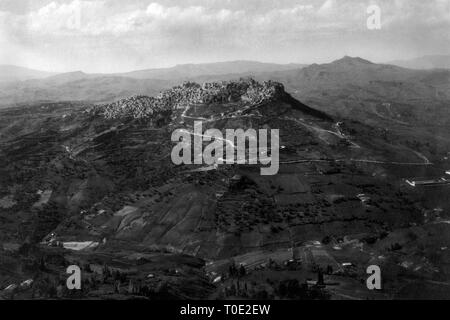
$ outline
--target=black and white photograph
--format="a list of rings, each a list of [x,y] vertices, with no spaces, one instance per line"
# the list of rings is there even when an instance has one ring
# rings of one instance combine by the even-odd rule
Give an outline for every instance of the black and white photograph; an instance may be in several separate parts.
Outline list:
[[[274,315],[277,301],[348,300],[450,300],[450,0],[0,0],[0,300],[138,300],[144,303],[177,301],[170,314],[201,319],[238,315],[248,317]]]

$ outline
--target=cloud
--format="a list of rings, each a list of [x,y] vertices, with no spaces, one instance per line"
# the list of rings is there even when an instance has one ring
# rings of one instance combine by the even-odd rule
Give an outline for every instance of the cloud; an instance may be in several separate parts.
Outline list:
[[[280,1],[281,5],[270,1],[259,1],[259,6],[252,1],[254,7],[242,4],[240,9],[234,4],[243,2],[231,0],[222,3],[215,1],[188,1],[183,5],[173,1],[151,2],[144,6],[130,6],[123,8],[114,2],[103,0],[74,0],[70,2],[51,2],[40,8],[23,15],[12,15],[16,26],[23,26],[33,35],[49,35],[53,37],[63,35],[79,35],[92,36],[113,35],[117,36],[133,33],[141,33],[170,35],[171,31],[196,30],[206,35],[218,32],[215,36],[227,36],[232,32],[246,32],[250,30],[257,33],[264,33],[268,31],[283,32],[289,28],[294,32],[339,28],[348,30],[364,27],[365,10],[370,3],[378,3],[382,8],[382,12],[386,27],[393,26],[406,22],[412,25],[423,25],[449,23],[450,15],[450,0],[436,0],[429,2],[398,0],[392,1],[385,0],[364,2],[353,0],[344,1],[326,0],[320,4],[315,1]]]
[[[75,0],[69,3],[62,3],[52,2],[44,6],[37,11],[33,11],[24,17],[27,23],[26,26],[30,33],[45,34],[66,34],[71,31],[80,29],[83,15],[91,19],[93,18],[93,14],[102,8],[103,3],[95,1],[85,1]]]
[[[241,30],[248,28],[256,30],[255,25],[265,29],[279,30],[281,26],[291,25],[296,30],[301,29],[298,22],[305,20],[312,22],[315,14],[313,3],[298,4],[287,7],[282,6],[269,8],[265,11],[255,10],[231,9],[218,6],[194,5],[185,6],[177,5],[164,5],[160,3],[154,2],[143,8],[123,11],[111,5],[106,1],[91,1],[76,0],[66,3],[51,2],[39,9],[24,15],[12,15],[18,25],[24,26],[28,32],[37,35],[49,35],[54,36],[76,34],[97,36],[107,34],[118,35],[138,31],[153,32],[194,28],[202,27],[206,33],[216,30],[223,31],[224,26],[233,30],[232,24],[239,26]],[[310,23],[307,29],[316,28],[316,24]],[[327,0],[320,10],[331,0]]]
[[[420,52],[423,48],[413,46],[411,38],[419,43],[421,38],[426,39],[430,50],[442,50],[442,40],[449,40],[450,20],[450,0],[421,1],[417,0],[321,0],[226,0],[132,0],[125,2],[121,0],[39,0],[26,2],[30,5],[13,8],[13,2],[8,0],[8,6],[0,6],[0,42],[3,52],[1,58],[9,55],[8,62],[16,56],[39,57],[39,61],[48,60],[47,65],[56,64],[70,68],[88,68],[103,71],[117,65],[113,61],[119,61],[122,69],[190,62],[237,59],[254,59],[278,61],[314,62],[344,53],[356,55],[367,52],[377,52],[380,56],[389,54],[392,47],[401,48],[411,54]],[[366,9],[369,4],[378,4],[381,8],[382,31],[371,33],[366,28]]]
[[[231,23],[237,18],[244,18],[241,11],[232,11],[224,9],[213,11],[201,6],[191,6],[187,7],[175,6],[166,7],[158,3],[150,3],[146,8],[124,11],[110,7],[106,1],[89,1],[75,0],[69,3],[62,3],[52,2],[37,10],[22,16],[11,16],[18,24],[22,24],[31,33],[38,35],[64,36],[72,34],[98,36],[107,34],[116,35],[142,31],[159,31],[177,26],[189,28],[190,25],[214,26],[218,23]]]

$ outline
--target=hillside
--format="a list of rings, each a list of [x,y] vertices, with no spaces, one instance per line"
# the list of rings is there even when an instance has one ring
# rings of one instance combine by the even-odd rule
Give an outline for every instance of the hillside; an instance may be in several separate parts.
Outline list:
[[[294,69],[255,73],[255,78],[262,81],[273,80],[280,82],[293,97],[316,109],[338,118],[354,120],[389,132],[391,139],[398,140],[432,158],[441,159],[446,157],[449,138],[445,129],[450,123],[450,116],[448,112],[448,106],[450,99],[450,71],[442,69],[430,70],[413,70],[392,65],[378,64],[359,58],[345,57],[330,63],[310,65],[301,69]],[[24,106],[31,102],[48,102],[67,101],[93,103],[109,103],[132,96],[153,96],[164,90],[176,85],[182,85],[183,80],[172,81],[148,79],[134,79],[126,77],[116,77],[75,72],[53,76],[40,80],[32,80],[11,84],[0,85],[0,107],[19,105]],[[199,82],[230,81],[248,76],[246,73],[229,74],[201,75],[189,80]],[[208,73],[213,71],[217,64],[206,64]],[[187,68],[202,69],[198,65]]]
[[[30,80],[22,82],[10,83],[0,85],[0,98],[1,96],[0,108],[9,106],[22,105],[27,103],[40,102],[76,101],[95,102],[108,102],[134,95],[155,95],[162,89],[170,87],[171,83],[161,80],[140,80],[123,77],[106,77],[88,76],[84,73],[76,72],[77,73],[63,74],[54,76],[41,80]]]
[[[314,64],[297,71],[287,71],[268,74],[257,77],[262,80],[268,78],[274,79],[283,83],[288,91],[298,98],[321,110],[337,116],[348,117],[361,121],[368,121],[373,124],[382,121],[391,119],[391,122],[428,125],[434,124],[443,125],[450,123],[446,106],[450,100],[450,70],[412,70],[390,65],[376,64],[360,58],[345,57],[331,63],[318,65]],[[384,110],[388,104],[389,111]]]
[[[55,73],[46,72],[27,68],[9,65],[0,65],[0,83],[5,82],[11,82],[28,80],[33,79],[40,79],[48,77],[54,75]]]
[[[414,69],[450,69],[450,55],[429,55],[425,56],[416,58],[408,60],[397,60],[389,62],[389,64],[397,65],[402,67]]]
[[[0,84],[0,108],[38,101],[75,101],[108,102],[134,95],[155,95],[160,91],[182,83],[189,80],[201,82],[223,80],[229,80],[282,70],[293,70],[303,67],[303,65],[293,64],[275,64],[250,61],[225,62],[200,64],[179,65],[171,68],[152,69],[112,74],[92,74],[79,71],[56,74],[50,74],[44,79],[26,77],[22,79],[30,81],[16,82],[6,81]]]
[[[265,72],[269,72],[299,69],[303,68],[306,65],[296,64],[285,64],[265,63],[253,61],[245,61],[241,61],[221,62],[201,64],[188,64],[178,65],[174,67],[168,68],[142,70],[119,74],[121,76],[129,77],[139,79],[158,79],[183,81],[196,78],[202,76],[222,76],[232,74],[245,74],[250,75]]]
[[[427,201],[403,181],[410,176],[444,174],[442,167],[432,163],[416,150],[389,138],[382,129],[350,120],[339,121],[293,98],[279,82],[258,83],[250,78],[238,81],[200,84],[188,83],[163,91],[155,97],[145,96],[132,97],[106,104],[43,103],[1,111],[0,122],[0,218],[2,222],[0,266],[12,270],[0,277],[1,288],[32,277],[36,283],[36,294],[46,294],[48,289],[39,287],[43,278],[58,279],[59,273],[69,261],[83,266],[86,275],[94,280],[87,283],[80,297],[124,299],[131,296],[176,298],[255,297],[264,290],[279,298],[287,297],[278,288],[293,275],[302,283],[317,277],[318,267],[327,270],[327,279],[343,284],[330,289],[308,285],[295,295],[325,299],[352,292],[361,299],[403,297],[395,289],[421,277],[420,284],[428,286],[428,280],[447,281],[450,275],[445,253],[439,249],[447,239],[436,239],[436,234],[448,234],[448,224],[438,222],[446,217],[444,213],[432,211],[438,206],[448,211],[448,185],[437,187]],[[170,159],[172,147],[171,135],[177,128],[193,135],[193,121],[202,121],[204,129],[279,129],[280,150],[278,175],[261,177],[258,165],[174,165]],[[383,266],[385,291],[381,293],[370,292],[359,279],[366,277],[365,265],[369,262]],[[236,279],[248,284],[246,290],[229,291]],[[29,262],[29,269],[17,268],[22,258]],[[33,291],[24,289],[18,296],[27,297]],[[268,279],[254,285],[251,279]],[[351,268],[343,267],[343,262],[353,263]],[[429,284],[436,296],[441,292]]]

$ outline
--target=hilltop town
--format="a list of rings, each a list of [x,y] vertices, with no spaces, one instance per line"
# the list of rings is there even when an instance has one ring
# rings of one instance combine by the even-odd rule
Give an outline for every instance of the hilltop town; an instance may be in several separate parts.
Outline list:
[[[100,114],[109,119],[127,118],[142,119],[150,118],[155,114],[169,112],[177,108],[193,104],[204,104],[208,105],[213,104],[235,103],[240,102],[247,105],[254,105],[274,99],[284,92],[284,87],[281,83],[270,81],[260,83],[250,78],[237,81],[229,81],[205,83],[203,85],[193,82],[186,82],[181,85],[172,88],[161,92],[158,96],[154,97],[143,96],[141,95],[119,100],[113,103],[96,106],[92,111],[96,114]]]

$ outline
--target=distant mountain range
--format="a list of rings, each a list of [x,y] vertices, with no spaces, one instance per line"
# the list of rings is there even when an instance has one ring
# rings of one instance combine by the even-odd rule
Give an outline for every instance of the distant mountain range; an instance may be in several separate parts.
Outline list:
[[[46,72],[17,66],[7,65],[0,65],[0,83],[3,82],[21,81],[33,79],[40,79],[48,77],[56,74],[57,73]]]
[[[208,75],[212,76],[217,75],[248,73],[256,73],[280,71],[297,69],[305,67],[307,65],[297,64],[286,64],[264,63],[253,61],[248,61],[240,60],[242,61],[223,62],[199,64],[184,64],[169,68],[152,69],[142,70],[119,74],[116,75],[140,79],[154,79],[169,80],[190,79],[196,77]]]
[[[136,94],[149,95],[155,95],[162,90],[189,80],[202,82],[208,80],[234,79],[241,77],[255,76],[275,72],[297,70],[305,66],[298,64],[282,64],[264,63],[252,61],[235,61],[231,62],[224,62],[200,64],[190,64],[180,65],[170,68],[142,70],[124,73],[108,74],[90,74],[79,71],[56,74],[41,72],[10,66],[3,66],[2,76],[4,80],[0,84],[0,105],[12,105],[31,102],[59,101],[64,100],[95,102],[109,102]]]
[[[123,77],[135,79],[147,79],[173,81],[188,80],[195,78],[213,79],[218,76],[223,77],[240,74],[251,75],[276,72],[289,71],[301,69],[307,66],[306,64],[296,64],[292,63],[288,64],[264,63],[255,61],[240,60],[236,61],[196,64],[182,64],[167,68],[157,68],[133,71],[129,72],[105,74],[106,73],[87,73],[79,71],[60,73],[42,71],[11,65],[0,65],[0,83],[45,79],[55,82],[65,82],[91,78],[108,77]],[[397,60],[388,62],[385,64],[399,66],[404,68],[417,69],[450,69],[450,55],[430,55],[408,60]],[[353,62],[357,63],[358,59]]]
[[[266,80],[271,79],[283,83],[287,91],[297,98],[309,105],[336,116],[357,119],[365,122],[371,119],[378,123],[380,116],[393,121],[408,123],[413,123],[418,121],[435,124],[450,120],[448,116],[448,104],[450,100],[450,70],[442,69],[418,70],[403,68],[398,66],[385,64],[378,64],[359,58],[345,57],[331,63],[323,64],[314,64],[298,70],[262,74],[256,78],[260,80]],[[384,110],[383,104],[391,106],[388,111]],[[380,113],[381,108],[385,113]],[[374,113],[377,117],[373,118]]]
[[[125,77],[135,79],[153,79],[174,81],[186,80],[201,76],[214,76],[232,74],[248,74],[289,70],[302,68],[307,65],[295,64],[285,64],[265,63],[253,61],[246,61],[243,60],[239,61],[223,62],[199,64],[183,64],[168,68],[159,68],[133,71],[131,72],[106,74],[98,73],[85,73],[81,71],[77,71],[64,73],[53,73],[7,65],[0,65],[0,82],[12,82],[28,80],[43,79],[49,80],[55,82],[62,82],[73,81],[83,79],[103,77]]]
[[[70,101],[82,101],[88,103],[106,103],[136,95],[153,96],[164,90],[188,80],[200,83],[205,82],[238,79],[242,77],[252,77],[259,81],[272,80],[283,83],[287,91],[296,98],[315,108],[334,116],[354,119],[367,122],[391,121],[389,122],[413,124],[420,122],[429,125],[449,125],[448,108],[450,97],[450,69],[431,69],[427,70],[411,69],[389,64],[377,64],[361,58],[347,56],[327,64],[297,65],[282,65],[245,61],[228,62],[194,65],[182,65],[171,68],[145,70],[119,74],[87,74],[80,71],[47,76],[42,79],[33,79],[0,84],[0,107],[12,106],[37,102]]]
[[[360,86],[368,84],[375,81],[405,81],[417,75],[420,71],[407,69],[392,65],[382,64],[377,64],[361,58],[346,56],[341,59],[325,64],[313,64],[293,72],[289,71],[284,71],[273,74],[274,80],[279,80],[289,87],[300,92],[306,93],[312,90],[330,90],[350,85],[356,85]]]
[[[407,68],[416,69],[430,69],[437,68],[446,69],[450,69],[450,55],[429,55],[425,56],[407,60],[396,60],[387,63]]]

